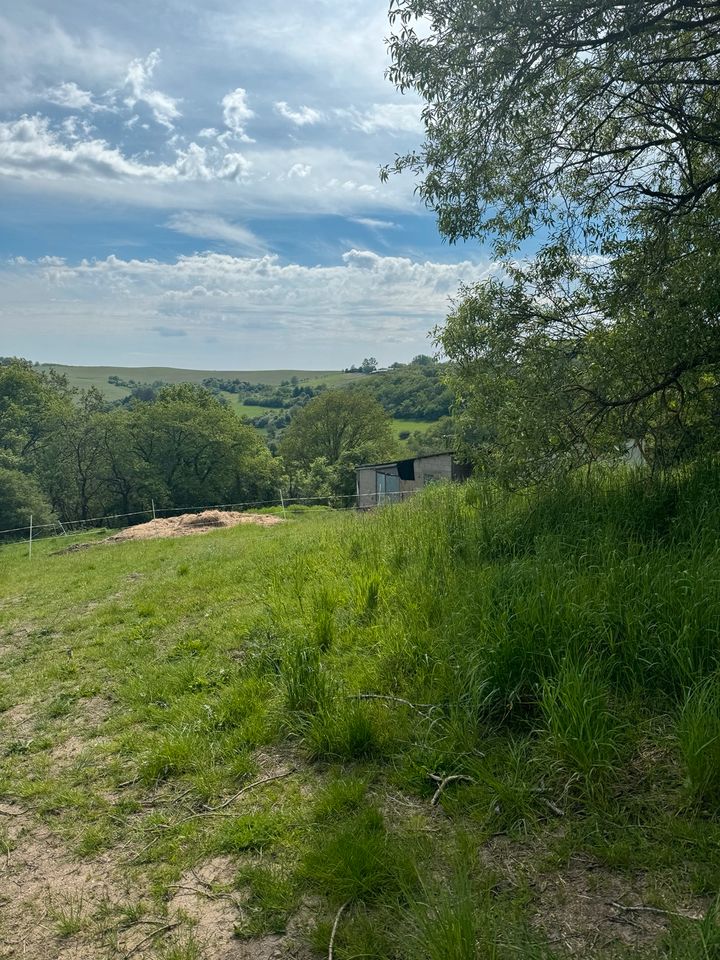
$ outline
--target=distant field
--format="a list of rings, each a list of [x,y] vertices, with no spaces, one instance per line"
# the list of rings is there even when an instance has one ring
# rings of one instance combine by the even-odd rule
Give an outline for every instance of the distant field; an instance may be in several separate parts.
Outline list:
[[[276,385],[295,376],[303,383],[313,386],[322,383],[335,386],[357,379],[362,374],[346,374],[340,371],[291,370],[220,371],[183,369],[168,367],[75,366],[58,364],[42,364],[41,369],[46,371],[52,369],[67,376],[72,386],[84,389],[95,386],[110,400],[120,399],[130,393],[126,389],[109,384],[108,377],[117,376],[124,380],[132,380],[145,383],[160,381],[171,383],[191,382],[200,384],[207,377],[245,380],[250,383],[261,383]]]
[[[392,424],[394,432],[398,433],[406,431],[413,432],[425,432],[433,425],[432,422],[422,420],[400,419],[393,419]]]
[[[238,415],[250,418],[259,417],[267,413],[277,413],[281,412],[277,408],[261,405],[251,405],[240,402],[240,398],[229,394],[223,394],[230,403],[232,407]]]

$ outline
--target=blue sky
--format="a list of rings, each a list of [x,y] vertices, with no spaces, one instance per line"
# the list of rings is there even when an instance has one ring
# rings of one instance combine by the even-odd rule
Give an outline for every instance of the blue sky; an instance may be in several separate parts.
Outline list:
[[[487,254],[476,243],[454,248],[440,241],[432,214],[421,208],[408,176],[380,183],[378,167],[423,140],[419,102],[399,94],[386,79],[387,0],[283,0],[125,1],[121,4],[25,0],[0,15],[0,352],[46,362],[181,366],[211,369],[339,368],[373,354],[384,364],[431,350],[428,333],[445,315],[459,283],[481,279],[491,267]]]

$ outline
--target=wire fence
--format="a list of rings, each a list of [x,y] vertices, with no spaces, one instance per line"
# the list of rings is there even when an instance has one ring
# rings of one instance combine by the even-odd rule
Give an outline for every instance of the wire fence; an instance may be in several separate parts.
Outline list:
[[[143,517],[161,519],[170,515],[215,510],[221,511],[246,510],[262,508],[286,508],[301,504],[335,506],[339,503],[348,505],[351,500],[361,509],[396,502],[407,497],[413,490],[401,494],[378,492],[370,492],[361,494],[331,495],[308,497],[286,497],[282,495],[271,500],[257,500],[218,504],[192,505],[177,507],[156,507],[154,503],[148,509],[72,520],[56,520],[42,524],[35,524],[29,514],[29,523],[23,526],[0,530],[0,539],[16,535],[13,539],[17,542],[27,541],[32,549],[32,544],[41,541],[67,538],[68,536],[91,532],[115,521]],[[37,533],[44,530],[52,530],[49,534]]]

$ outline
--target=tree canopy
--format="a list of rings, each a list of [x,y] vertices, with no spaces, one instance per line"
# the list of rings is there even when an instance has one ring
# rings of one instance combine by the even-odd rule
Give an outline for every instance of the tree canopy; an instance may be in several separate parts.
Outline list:
[[[1,530],[28,524],[30,512],[37,524],[55,514],[62,520],[80,520],[147,510],[152,498],[158,507],[180,508],[216,503],[238,503],[275,498],[281,469],[257,433],[205,388],[186,383],[159,388],[153,400],[112,409],[97,390],[71,391],[63,379],[41,373],[24,360],[0,364],[0,456]]]
[[[293,475],[305,477],[311,467],[315,476],[324,462],[328,473],[325,483],[333,493],[351,495],[354,491],[354,469],[359,463],[381,460],[394,454],[396,445],[392,435],[390,418],[378,401],[365,392],[339,389],[327,391],[312,400],[295,414],[280,443],[280,452]]]
[[[415,89],[424,99],[425,141],[420,150],[397,158],[392,168],[420,174],[419,194],[437,212],[440,231],[451,240],[475,238],[491,241],[501,265],[485,283],[463,291],[438,341],[453,364],[453,379],[465,425],[484,435],[478,455],[525,477],[611,455],[629,437],[639,441],[650,461],[665,465],[717,441],[720,296],[718,239],[720,213],[720,3],[683,1],[609,3],[604,0],[538,0],[534,3],[487,0],[391,0],[391,79],[403,90]],[[520,260],[518,251],[533,247],[534,255]]]

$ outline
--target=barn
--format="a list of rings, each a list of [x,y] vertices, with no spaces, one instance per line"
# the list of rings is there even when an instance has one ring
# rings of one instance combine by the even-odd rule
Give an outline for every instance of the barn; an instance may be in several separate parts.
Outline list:
[[[442,481],[461,481],[467,479],[470,474],[471,468],[469,464],[456,462],[453,452],[444,452],[435,454],[400,460],[386,463],[360,465],[356,470],[356,483],[357,505],[358,509],[368,509],[375,506],[403,500],[431,483]]]

